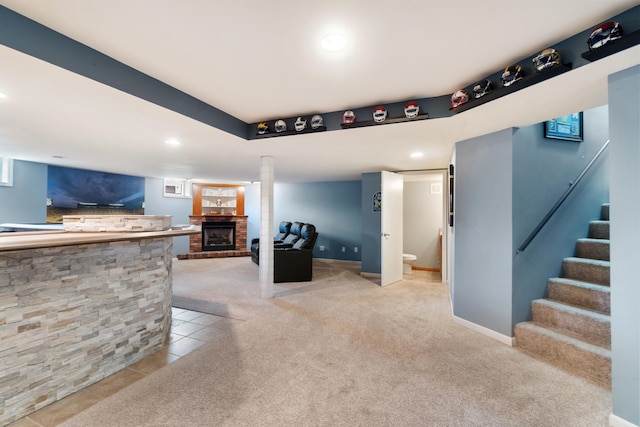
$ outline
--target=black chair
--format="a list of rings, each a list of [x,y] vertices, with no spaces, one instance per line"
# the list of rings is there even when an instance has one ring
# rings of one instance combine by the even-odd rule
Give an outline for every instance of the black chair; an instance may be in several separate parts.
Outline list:
[[[314,225],[310,224],[302,224],[299,234],[299,238],[291,245],[286,244],[278,245],[274,248],[274,283],[287,282],[312,281],[312,255],[314,246],[318,236]],[[291,230],[293,235],[295,223]]]
[[[283,239],[279,242],[274,242],[274,248],[289,248],[293,246],[301,237],[302,229],[305,224],[300,222],[295,221],[290,227],[288,235]]]
[[[278,233],[274,237],[274,244],[282,243],[289,234],[292,224],[291,222],[287,221],[282,221],[279,226]],[[250,247],[252,260],[254,263],[259,264],[259,238],[253,238]]]
[[[282,221],[279,226],[279,228],[278,232],[274,237],[274,243],[277,242],[282,242],[287,236],[290,232],[291,227],[293,223],[286,221]]]
[[[314,225],[300,222],[291,222],[282,221],[279,227],[279,232],[274,239],[274,283],[287,282],[308,281],[312,281],[312,259],[313,249],[317,240],[318,234]],[[253,238],[251,248],[251,256],[254,263],[259,264],[259,239]],[[282,240],[277,240],[285,233],[285,229],[288,232]]]

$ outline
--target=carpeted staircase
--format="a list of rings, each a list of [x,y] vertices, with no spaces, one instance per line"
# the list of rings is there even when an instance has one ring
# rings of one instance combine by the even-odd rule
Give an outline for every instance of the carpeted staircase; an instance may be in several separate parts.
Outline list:
[[[564,259],[562,266],[562,277],[548,279],[548,298],[532,301],[533,321],[520,323],[515,326],[515,334],[517,346],[542,358],[562,368],[587,378],[606,388],[611,387],[610,326],[610,274],[609,241],[609,204],[603,204],[601,210],[601,220],[589,222],[589,238],[578,239],[576,246],[576,256]]]

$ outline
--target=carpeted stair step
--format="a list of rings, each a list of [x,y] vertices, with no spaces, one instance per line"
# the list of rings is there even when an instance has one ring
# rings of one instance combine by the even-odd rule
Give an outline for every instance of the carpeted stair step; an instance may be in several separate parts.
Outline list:
[[[515,330],[516,343],[519,348],[539,356],[545,360],[561,368],[592,380],[606,389],[611,387],[611,351],[585,342],[570,336],[562,334],[550,328],[530,322],[516,323]]]
[[[610,219],[609,212],[610,204],[608,203],[606,203],[601,205],[601,214],[600,219],[602,220],[609,221]]]
[[[550,278],[547,284],[549,299],[600,312],[606,314],[610,314],[610,287],[586,282],[563,278]]]
[[[593,221],[590,221],[589,226],[589,232],[588,237],[596,239],[609,239],[609,228],[610,222],[607,220],[597,220]]]
[[[576,257],[609,261],[610,259],[610,240],[605,239],[579,238],[576,243]]]
[[[576,337],[591,344],[600,346],[606,348],[610,348],[611,341],[610,324],[610,316],[592,311],[569,305],[548,299],[540,299],[532,302],[533,321],[538,324],[551,327],[560,330],[568,331]]]
[[[610,282],[610,261],[595,260],[573,257],[568,257],[563,260],[562,267],[563,277],[576,280],[609,286]]]

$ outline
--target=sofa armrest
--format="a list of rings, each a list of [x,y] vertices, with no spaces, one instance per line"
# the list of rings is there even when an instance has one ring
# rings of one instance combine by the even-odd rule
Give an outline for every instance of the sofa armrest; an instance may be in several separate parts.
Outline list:
[[[251,244],[256,244],[260,242],[260,238],[254,238],[251,240]],[[281,240],[274,240],[274,244],[281,244],[284,242]]]
[[[274,244],[274,249],[277,250],[288,249],[293,248],[293,244],[290,244],[281,243],[277,244]]]

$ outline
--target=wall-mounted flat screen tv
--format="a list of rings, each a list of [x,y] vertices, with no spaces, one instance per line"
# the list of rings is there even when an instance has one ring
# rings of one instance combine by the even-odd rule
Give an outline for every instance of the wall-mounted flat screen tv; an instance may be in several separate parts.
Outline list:
[[[47,201],[47,222],[62,223],[62,215],[106,215],[110,214],[119,215],[144,215],[145,179],[140,177],[103,172],[55,166],[49,165],[48,170]]]

